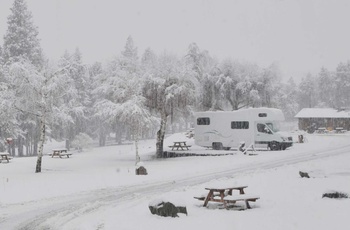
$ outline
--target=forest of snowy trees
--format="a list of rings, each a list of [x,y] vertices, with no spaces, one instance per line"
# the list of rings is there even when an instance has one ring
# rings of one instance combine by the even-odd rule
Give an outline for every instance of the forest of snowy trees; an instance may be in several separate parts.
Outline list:
[[[14,0],[10,15],[7,20],[7,29],[0,50],[0,134],[1,141],[11,136],[14,140],[11,146],[11,154],[21,156],[42,155],[42,146],[45,139],[68,140],[72,141],[83,134],[98,141],[101,146],[105,145],[108,138],[112,132],[116,142],[120,143],[125,139],[136,141],[140,138],[157,138],[157,155],[162,152],[165,132],[174,132],[190,128],[193,111],[218,110],[235,110],[246,107],[273,107],[282,109],[287,119],[292,119],[301,108],[310,107],[328,107],[337,108],[350,106],[350,62],[340,63],[334,71],[321,68],[317,75],[307,74],[298,84],[291,78],[286,82],[282,81],[282,77],[278,66],[274,64],[263,68],[255,64],[230,59],[218,60],[194,43],[189,44],[187,53],[176,55],[165,51],[157,55],[150,47],[140,54],[131,36],[127,38],[121,53],[117,53],[109,62],[89,65],[83,63],[83,56],[78,47],[74,52],[62,51],[62,58],[56,62],[43,54],[38,37],[39,30],[34,24],[31,13],[27,8],[25,0]],[[0,143],[1,152],[8,148],[6,140]]]

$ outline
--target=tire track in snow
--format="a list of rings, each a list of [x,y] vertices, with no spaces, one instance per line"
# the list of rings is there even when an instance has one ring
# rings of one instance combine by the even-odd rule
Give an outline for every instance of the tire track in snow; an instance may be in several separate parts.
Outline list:
[[[20,206],[23,204],[11,205],[14,211],[11,215],[0,218],[0,229],[20,229],[24,230],[49,229],[62,229],[68,223],[76,218],[93,213],[103,208],[107,209],[132,200],[142,199],[146,195],[150,195],[161,194],[181,187],[198,185],[213,180],[224,177],[232,177],[239,174],[252,172],[258,169],[270,169],[288,165],[297,164],[297,163],[350,153],[350,144],[336,149],[321,150],[314,150],[309,152],[305,152],[268,162],[255,163],[238,167],[233,169],[229,168],[215,172],[211,171],[206,173],[202,173],[188,177],[174,180],[162,181],[146,184],[95,190],[58,198],[53,198],[26,203],[24,209],[18,213],[19,208],[14,206]],[[19,223],[14,225],[13,223]]]

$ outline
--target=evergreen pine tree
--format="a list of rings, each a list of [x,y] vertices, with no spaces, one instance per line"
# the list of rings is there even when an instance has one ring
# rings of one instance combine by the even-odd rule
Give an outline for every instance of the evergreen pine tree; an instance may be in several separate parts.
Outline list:
[[[308,76],[302,78],[298,88],[299,88],[298,97],[298,101],[300,108],[312,108],[317,104],[316,91],[316,86],[315,79],[310,73],[306,75]]]
[[[41,66],[43,62],[42,51],[40,45],[40,41],[38,37],[38,31],[37,27],[33,25],[32,15],[30,11],[28,11],[26,2],[23,0],[15,0],[11,9],[11,13],[8,18],[8,26],[7,31],[4,37],[3,52],[3,59],[4,63],[10,63],[15,62],[23,58],[28,60],[37,67]]]
[[[336,81],[334,73],[329,71],[325,68],[323,67],[318,75],[317,84],[318,97],[319,101],[318,107],[326,107],[335,108],[337,107],[336,103],[337,99]]]
[[[3,56],[2,58],[3,54],[3,53],[1,45],[0,46],[0,68],[3,64]],[[0,76],[1,78],[1,73]]]
[[[133,40],[131,36],[129,36],[125,45],[124,49],[121,53],[121,56],[119,60],[120,69],[125,71],[129,74],[135,74],[138,70],[138,54],[137,47],[135,47]]]
[[[348,108],[350,105],[350,61],[349,61],[345,63],[339,63],[336,69],[336,74],[335,78],[336,86],[336,99],[337,97],[336,106],[337,108],[341,108],[343,107]]]

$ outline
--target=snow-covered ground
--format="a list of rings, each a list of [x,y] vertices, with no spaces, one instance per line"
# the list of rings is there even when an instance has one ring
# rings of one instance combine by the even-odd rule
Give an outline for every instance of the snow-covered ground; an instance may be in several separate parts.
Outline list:
[[[7,163],[0,163],[0,229],[175,229],[242,229],[246,230],[267,229],[346,229],[348,224],[347,216],[350,211],[350,199],[336,200],[322,197],[323,193],[334,190],[350,194],[350,136],[346,134],[331,135],[307,135],[307,143],[297,144],[285,151],[258,151],[257,155],[249,156],[233,151],[219,151],[233,155],[221,156],[185,157],[162,159],[154,159],[155,140],[140,141],[140,151],[141,159],[148,172],[148,176],[135,176],[135,149],[133,145],[118,145],[96,148],[79,152],[74,152],[71,158],[53,158],[44,155],[42,173],[34,174],[36,158],[16,158]],[[257,195],[261,198],[251,204],[252,209],[243,211],[222,209],[211,203],[208,208],[202,207],[203,202],[192,198],[206,193],[205,187],[216,186],[224,187],[236,185],[249,185],[245,193]],[[186,205],[189,216],[181,214],[179,218],[168,218],[152,215],[148,208],[148,203],[160,199],[171,201],[177,205]],[[208,150],[194,145],[193,139],[188,139],[182,134],[175,134],[166,139],[165,146],[171,145],[173,141],[185,140],[193,147],[187,152],[212,153],[218,151]],[[308,171],[312,178],[308,179],[299,177],[299,171]],[[45,151],[49,152],[52,147],[62,147],[48,143]]]

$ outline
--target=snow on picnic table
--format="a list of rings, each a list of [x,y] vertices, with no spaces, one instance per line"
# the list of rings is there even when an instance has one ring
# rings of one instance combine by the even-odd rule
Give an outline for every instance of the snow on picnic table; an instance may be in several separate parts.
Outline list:
[[[349,145],[349,135],[307,135],[307,143],[297,144],[285,151],[259,151],[257,156],[248,156],[237,153],[233,155],[216,157],[186,157],[163,159],[154,159],[155,140],[140,140],[140,155],[149,175],[145,176],[135,176],[135,154],[133,145],[106,146],[76,153],[70,158],[52,158],[48,156],[43,156],[43,171],[39,174],[34,174],[36,157],[15,158],[9,163],[0,163],[0,230],[5,219],[45,199],[63,198],[68,195],[77,199],[84,192],[89,191],[98,193],[104,189],[119,188],[123,191],[135,185],[140,185],[159,184],[159,189],[151,193],[130,194],[135,198],[114,205],[103,207],[92,212],[82,213],[73,211],[74,217],[63,223],[59,218],[55,217],[46,220],[45,225],[53,229],[178,229],[300,229],[345,229],[348,224],[347,217],[350,210],[350,199],[339,200],[322,198],[323,193],[333,190],[350,193],[350,165],[350,152],[343,154],[295,164],[286,164],[282,167],[262,168],[261,164],[293,156],[301,156],[311,152],[316,154],[325,150]],[[243,211],[219,209],[215,203],[209,203],[208,208],[202,207],[204,201],[195,200],[194,196],[205,195],[208,191],[204,188],[213,186],[228,187],[248,184],[245,193],[257,195],[261,198],[251,203],[252,209]],[[163,199],[187,206],[188,216],[180,214],[180,218],[166,218],[152,215],[148,209],[149,201]],[[179,182],[184,178],[216,173],[229,169],[244,168],[256,165],[258,167],[225,177],[221,177],[201,183],[185,185]],[[175,141],[185,141],[192,146],[190,150],[206,152],[206,149],[194,145],[193,139],[186,139],[182,133],[167,137],[164,144],[165,148]],[[298,171],[310,172],[311,179],[300,178]],[[161,186],[166,182],[173,184],[173,190],[163,190]],[[90,201],[86,201],[87,208]],[[13,223],[14,227],[20,223]]]

